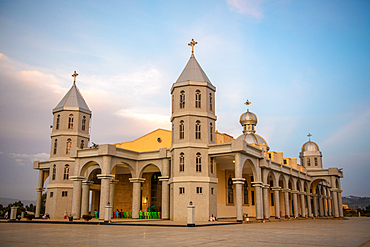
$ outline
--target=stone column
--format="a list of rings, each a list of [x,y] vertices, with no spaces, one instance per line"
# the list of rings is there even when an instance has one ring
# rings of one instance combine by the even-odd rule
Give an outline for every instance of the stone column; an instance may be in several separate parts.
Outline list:
[[[270,188],[274,191],[274,197],[275,213],[275,219],[280,219],[280,207],[279,192],[281,188],[279,187],[274,187]]]
[[[338,205],[339,213],[339,217],[343,218],[343,209],[342,202],[342,198],[341,194],[342,190],[338,190]]]
[[[313,200],[314,212],[313,211],[314,217],[318,217],[318,195],[316,194],[311,195],[313,196]]]
[[[110,182],[110,189],[109,202],[112,208],[112,211],[115,212],[114,203],[115,187],[115,186],[119,181],[120,180],[116,180],[112,179]]]
[[[141,188],[141,183],[145,181],[145,179],[143,178],[132,178],[128,179],[133,183],[133,190],[132,209],[132,218],[134,219],[138,219],[139,217],[140,206]]]
[[[37,192],[36,208],[35,217],[36,218],[40,217],[41,206],[42,200],[42,195],[44,179],[44,174],[43,170],[39,170],[39,175],[38,186],[39,187],[35,188]]]
[[[259,220],[263,220],[263,203],[262,190],[262,186],[263,186],[261,182],[252,182],[252,186],[255,187],[256,207],[256,219]]]
[[[311,198],[311,193],[307,193],[307,201],[308,213],[308,217],[313,217],[312,213]]]
[[[82,180],[86,179],[82,176],[71,176],[70,179],[71,180],[73,181],[73,185],[72,202],[72,206],[71,215],[72,215],[74,219],[80,219],[81,217],[81,203],[82,185]]]
[[[303,192],[299,192],[300,197],[301,201],[301,215],[304,219],[306,217],[305,206],[305,194],[307,193]]]
[[[324,204],[323,195],[320,194],[318,198],[319,198],[319,213],[320,217],[323,217],[324,215],[324,209],[323,202]]]
[[[161,206],[162,214],[162,219],[169,220],[170,218],[170,200],[169,187],[168,180],[169,182],[169,177],[162,176],[158,178],[162,183],[162,208]]]
[[[245,179],[243,178],[233,178],[233,184],[235,184],[236,192],[236,209],[237,221],[242,222],[243,220],[243,187]]]
[[[337,189],[332,188],[331,190],[330,188],[330,190],[332,194],[333,200],[332,200],[334,211],[334,217],[337,218],[339,217],[338,199],[337,193]]]
[[[264,217],[265,219],[269,219],[270,215],[269,210],[269,189],[270,185],[266,184],[264,184],[263,187],[263,203]]]
[[[298,209],[298,204],[297,195],[299,191],[297,190],[293,190],[291,191],[293,198],[293,203],[294,213],[294,217],[297,218],[299,214]]]
[[[289,193],[290,189],[285,189],[281,190],[284,192],[284,197],[285,213],[285,218],[290,218],[290,214],[289,199]]]
[[[110,180],[115,176],[111,174],[98,174],[96,178],[101,179],[101,184],[100,199],[99,214],[99,218],[100,220],[104,220],[105,206],[106,208],[108,201],[109,203],[110,189]]]
[[[88,215],[89,209],[89,199],[90,185],[94,183],[90,181],[83,181],[82,184],[82,193],[81,212],[81,216],[86,215]]]

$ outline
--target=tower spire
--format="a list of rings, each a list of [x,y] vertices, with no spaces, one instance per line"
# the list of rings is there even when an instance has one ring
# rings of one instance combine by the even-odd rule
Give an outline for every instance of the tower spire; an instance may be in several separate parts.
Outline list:
[[[192,41],[187,45],[192,46],[192,56],[194,53],[194,46],[198,43],[194,41],[194,39],[192,39]]]
[[[310,139],[312,135],[309,133],[307,136],[309,137],[309,141],[311,141],[311,139]]]
[[[249,111],[249,106],[251,103],[248,99],[247,100],[244,104],[247,105],[247,111]]]
[[[71,76],[74,77],[74,82],[73,82],[75,86],[76,81],[76,77],[79,75],[75,72],[77,71],[74,71],[74,74]]]

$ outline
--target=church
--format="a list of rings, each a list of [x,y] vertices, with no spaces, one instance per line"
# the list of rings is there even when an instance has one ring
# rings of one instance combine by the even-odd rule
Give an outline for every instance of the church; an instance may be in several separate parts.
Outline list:
[[[121,210],[134,219],[139,219],[142,212],[149,210],[157,212],[160,218],[166,220],[187,221],[187,208],[190,202],[195,206],[195,221],[207,221],[212,215],[218,218],[234,218],[238,221],[242,221],[246,214],[256,220],[305,217],[343,217],[341,186],[342,170],[337,168],[324,168],[320,146],[311,140],[311,134],[308,134],[308,141],[302,145],[299,155],[299,165],[296,158],[283,157],[283,152],[271,151],[267,141],[260,135],[256,133],[257,115],[249,109],[251,102],[246,100],[247,110],[240,115],[241,135],[234,137],[216,130],[216,89],[199,64],[194,55],[194,45],[198,43],[193,40],[188,45],[192,47],[191,56],[185,67],[170,89],[172,100],[171,130],[157,129],[133,141],[111,144],[89,145],[90,137],[90,121],[92,113],[76,85],[77,72],[73,74],[74,84],[53,110],[50,156],[49,161],[35,161],[32,168],[39,171],[35,217],[40,217],[41,197],[44,190],[46,194],[46,211],[52,219],[61,219],[67,211],[76,219],[95,211],[102,212],[108,203],[113,207],[113,211]],[[104,214],[100,212],[99,218],[104,220]],[[48,177],[48,184],[44,184]]]

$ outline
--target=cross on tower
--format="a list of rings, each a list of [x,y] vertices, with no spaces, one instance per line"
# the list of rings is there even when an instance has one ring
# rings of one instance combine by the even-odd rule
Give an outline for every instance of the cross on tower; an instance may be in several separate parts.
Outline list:
[[[74,85],[76,81],[76,77],[79,75],[75,72],[77,71],[74,71],[74,74],[71,76],[74,77]]]
[[[247,111],[249,111],[249,106],[251,103],[248,99],[247,100],[244,104],[247,105]]]
[[[309,142],[312,135],[310,133],[307,135],[309,138]]]
[[[192,55],[194,52],[194,46],[198,43],[194,41],[194,39],[192,39],[192,41],[187,45],[192,46]]]

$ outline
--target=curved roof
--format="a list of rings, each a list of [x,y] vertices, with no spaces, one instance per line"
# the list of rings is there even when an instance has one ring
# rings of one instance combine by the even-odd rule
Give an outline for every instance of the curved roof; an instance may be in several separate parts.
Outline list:
[[[240,139],[244,140],[248,143],[253,144],[263,144],[267,146],[269,146],[268,145],[265,139],[261,136],[257,134],[251,133],[248,133],[240,135],[237,139]]]
[[[316,142],[309,141],[305,143],[304,143],[301,150],[302,152],[307,151],[320,151],[320,149],[318,145],[319,144],[314,143]]]
[[[67,93],[53,110],[53,113],[56,112],[64,110],[76,110],[91,114],[91,112],[84,99],[77,87],[74,83],[70,90]]]
[[[191,81],[200,81],[204,82],[211,83],[209,79],[195,58],[193,54],[192,54],[187,64],[179,77],[176,82]]]
[[[252,124],[256,125],[257,123],[257,117],[254,113],[250,112],[249,111],[248,109],[247,112],[243,113],[240,117],[240,123],[241,125]]]

